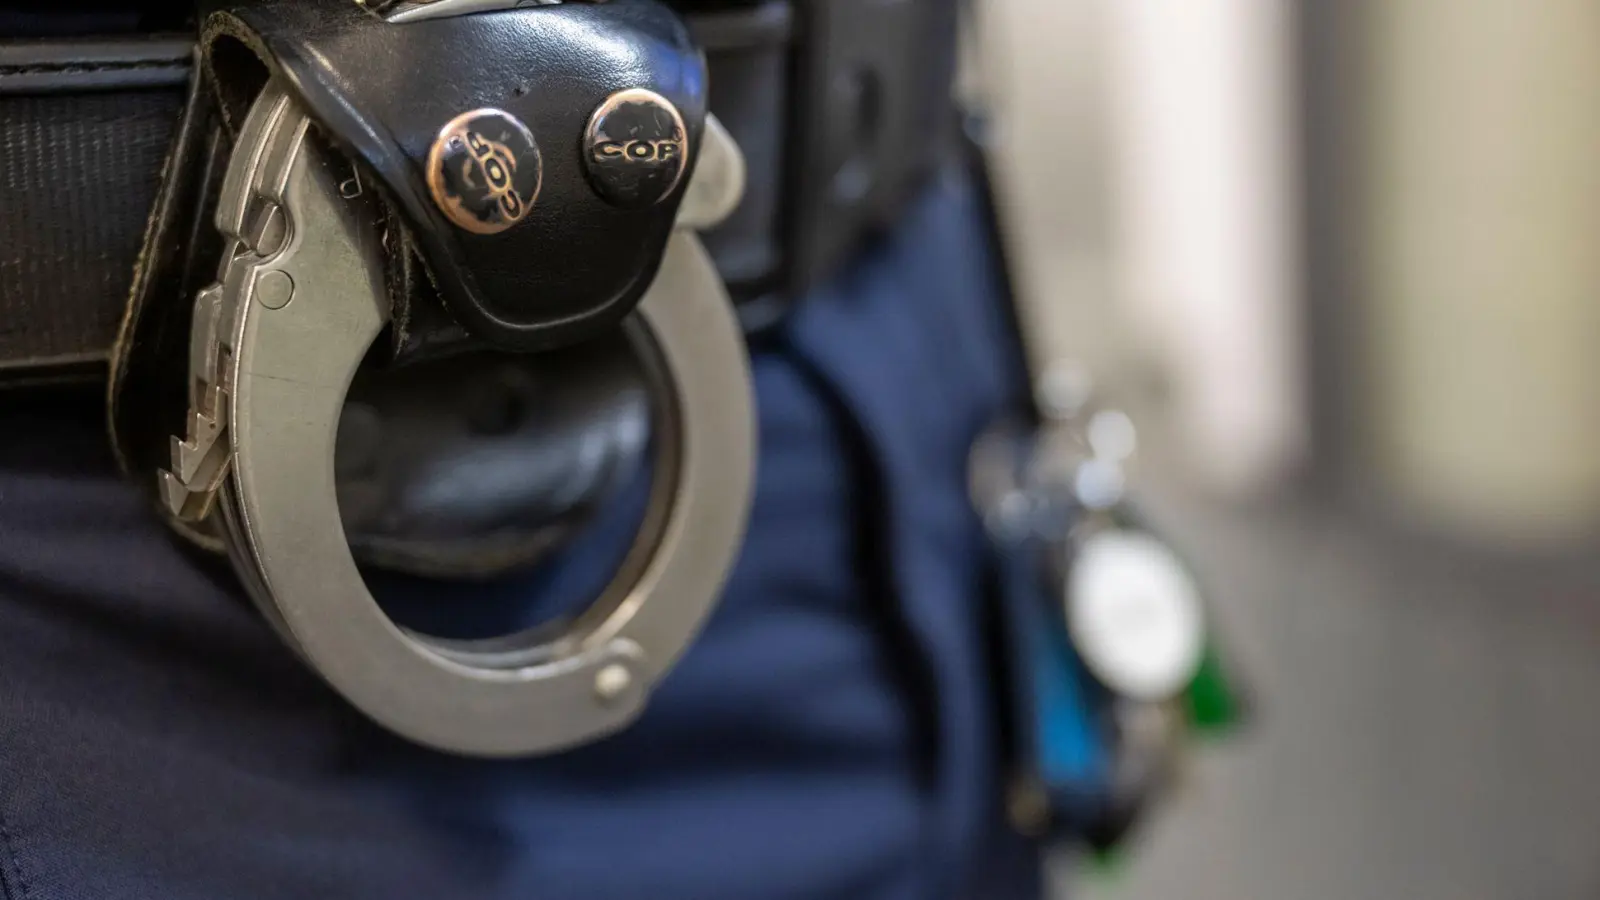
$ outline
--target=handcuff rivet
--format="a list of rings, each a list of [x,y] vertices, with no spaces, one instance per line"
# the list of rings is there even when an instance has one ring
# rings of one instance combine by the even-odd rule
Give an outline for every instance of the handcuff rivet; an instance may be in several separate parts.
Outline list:
[[[254,294],[261,305],[269,309],[281,309],[289,303],[293,296],[294,284],[290,274],[281,270],[270,270],[260,275],[256,282]]]
[[[604,704],[614,703],[624,695],[632,686],[632,675],[626,667],[618,663],[604,665],[595,675],[595,691],[598,699]]]

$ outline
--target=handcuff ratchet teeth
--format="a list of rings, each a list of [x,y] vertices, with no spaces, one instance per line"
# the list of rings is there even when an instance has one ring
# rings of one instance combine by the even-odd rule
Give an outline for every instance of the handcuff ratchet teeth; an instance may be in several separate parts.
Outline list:
[[[446,640],[405,629],[387,618],[363,582],[343,531],[335,490],[334,441],[346,393],[360,363],[390,317],[373,192],[340,191],[350,174],[344,160],[311,138],[311,121],[275,79],[259,95],[244,123],[223,183],[216,222],[229,242],[217,283],[197,296],[192,334],[189,433],[173,440],[171,470],[159,473],[163,497],[173,515],[193,518],[217,504],[231,561],[259,610],[295,652],[352,705],[392,731],[427,746],[467,755],[512,756],[549,752],[590,741],[622,728],[640,713],[650,690],[685,649],[711,610],[742,539],[752,489],[755,448],[752,389],[745,346],[725,287],[691,227],[707,227],[732,210],[742,186],[743,161],[725,130],[708,118],[703,151],[658,273],[634,314],[624,324],[655,386],[655,458],[650,499],[632,548],[608,587],[588,610],[555,632],[543,629],[481,641]]]

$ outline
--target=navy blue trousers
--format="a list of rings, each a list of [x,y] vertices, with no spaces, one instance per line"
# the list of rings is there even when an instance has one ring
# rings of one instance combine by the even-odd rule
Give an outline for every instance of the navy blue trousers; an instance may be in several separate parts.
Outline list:
[[[142,496],[114,473],[102,431],[99,397],[89,392],[0,399],[0,893],[5,900],[253,898],[727,898],[1024,898],[1037,895],[1037,853],[1002,827],[997,702],[981,625],[990,554],[964,490],[967,450],[983,424],[1016,398],[1022,381],[1002,317],[969,184],[949,174],[928,191],[896,233],[805,302],[789,326],[755,355],[762,453],[748,540],[718,611],[637,724],[623,734],[558,756],[522,761],[472,761],[421,750],[372,726],[300,666],[242,597],[225,565],[181,546],[155,521]],[[562,563],[568,571],[493,586],[532,606],[587,574],[582,547]],[[433,614],[472,614],[473,588],[432,585]]]

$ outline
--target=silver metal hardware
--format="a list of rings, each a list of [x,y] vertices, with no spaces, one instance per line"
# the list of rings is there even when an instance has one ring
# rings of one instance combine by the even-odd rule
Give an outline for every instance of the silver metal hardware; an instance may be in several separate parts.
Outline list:
[[[275,81],[255,101],[226,174],[216,222],[230,241],[217,283],[197,296],[191,348],[190,412],[186,436],[173,441],[172,467],[160,475],[165,500],[175,516],[197,518],[219,505],[230,558],[259,609],[296,653],[355,706],[381,724],[419,743],[465,755],[510,756],[555,751],[617,731],[639,714],[651,689],[689,644],[712,608],[743,536],[753,482],[755,427],[747,353],[725,289],[696,235],[675,230],[656,279],[626,326],[657,389],[657,454],[650,503],[630,555],[592,607],[556,633],[543,630],[482,641],[448,641],[402,629],[385,616],[363,582],[346,542],[334,489],[334,438],[351,378],[388,317],[375,191],[351,191],[348,165],[306,140],[308,119]],[[743,180],[737,148],[728,140],[703,159],[695,176],[717,187],[694,189],[679,224],[710,225],[738,199],[728,186]]]
[[[559,5],[563,0],[408,0],[404,2],[390,4],[380,13],[385,20],[392,23],[409,23],[429,19],[449,17],[517,8]],[[368,3],[361,3],[365,6],[373,6]]]

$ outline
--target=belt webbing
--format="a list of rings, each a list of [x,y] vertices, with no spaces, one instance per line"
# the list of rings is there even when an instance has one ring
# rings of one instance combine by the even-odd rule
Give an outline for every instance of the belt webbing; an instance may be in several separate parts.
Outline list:
[[[105,360],[117,330],[149,209],[160,182],[160,170],[183,99],[182,87],[188,76],[189,45],[184,41],[144,40],[113,43],[41,43],[0,46],[0,300],[0,378],[9,381],[63,378],[96,371]]]
[[[867,8],[846,0],[762,0],[688,15],[691,29],[706,50],[711,74],[711,107],[745,152],[749,174],[744,202],[722,226],[704,236],[706,244],[752,328],[884,223],[946,151],[947,43],[954,44],[944,5],[932,0]],[[136,36],[120,39],[0,42],[0,386],[103,377],[125,305],[148,217],[188,82],[193,43],[183,38]]]

